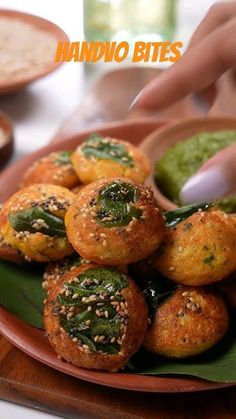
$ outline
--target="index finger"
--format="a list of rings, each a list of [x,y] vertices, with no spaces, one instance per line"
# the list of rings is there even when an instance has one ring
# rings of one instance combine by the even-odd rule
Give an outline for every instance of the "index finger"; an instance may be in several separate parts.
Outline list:
[[[224,24],[235,16],[236,16],[236,1],[229,1],[223,2],[215,3],[211,6],[208,12],[198,26],[194,32],[189,44],[188,47],[189,48],[195,45],[220,26]]]
[[[136,107],[152,109],[161,109],[168,106],[181,99],[192,92],[199,92],[213,83],[229,68],[236,66],[236,56],[234,53],[236,45],[236,20],[234,19],[230,23],[223,26],[210,34],[196,45],[189,49],[178,62],[168,69],[163,72],[157,79],[155,79],[141,91],[133,103]]]

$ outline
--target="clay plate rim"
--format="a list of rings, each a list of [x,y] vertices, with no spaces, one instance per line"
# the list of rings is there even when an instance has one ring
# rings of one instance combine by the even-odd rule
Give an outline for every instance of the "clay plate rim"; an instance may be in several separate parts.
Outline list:
[[[224,388],[235,385],[232,383],[217,383],[195,378],[186,378],[186,375],[182,378],[149,376],[130,373],[109,373],[92,370],[88,370],[75,367],[68,363],[58,359],[43,332],[23,322],[4,308],[0,306],[0,331],[12,344],[33,358],[59,371],[80,379],[105,386],[135,391],[168,393],[191,392]]]
[[[58,26],[52,22],[48,20],[35,15],[22,12],[14,10],[4,9],[0,9],[0,17],[4,17],[21,20],[21,21],[29,23],[36,27],[36,28],[41,29],[49,33],[55,37],[59,41],[68,41],[69,39],[66,33]],[[47,65],[42,69],[32,76],[28,75],[16,80],[12,79],[12,81],[0,83],[0,95],[2,95],[14,92],[22,88],[28,84],[45,76],[58,68],[62,63],[53,62],[52,64]]]
[[[144,153],[148,155],[152,165],[152,175],[147,179],[147,183],[151,185],[154,191],[156,198],[163,209],[168,210],[176,209],[177,205],[167,198],[156,185],[153,174],[154,172],[155,164],[161,157],[167,149],[178,142],[188,138],[197,133],[205,131],[210,132],[220,130],[236,130],[236,118],[224,116],[215,116],[213,117],[185,118],[180,121],[175,121],[166,125],[162,128],[153,132],[145,138],[140,145],[140,147]]]
[[[129,373],[109,373],[78,368],[70,364],[58,359],[56,354],[53,350],[45,336],[44,332],[29,325],[18,318],[8,310],[0,306],[0,333],[18,348],[36,360],[45,364],[52,368],[77,378],[94,383],[115,388],[146,392],[172,393],[201,391],[225,388],[234,385],[234,383],[220,383],[194,378],[184,376],[181,378],[175,376],[167,377],[148,376]],[[86,138],[90,133],[95,132],[105,135],[115,136],[129,140],[133,143],[138,144],[144,136],[148,134],[159,126],[164,124],[160,121],[135,121],[123,123],[115,123],[104,126],[98,129],[92,129],[75,136],[66,138],[66,140],[51,144],[25,157],[8,168],[0,175],[0,187],[1,199],[4,200],[16,190],[15,179],[20,179],[26,168],[37,158],[55,150],[65,149],[74,147]]]

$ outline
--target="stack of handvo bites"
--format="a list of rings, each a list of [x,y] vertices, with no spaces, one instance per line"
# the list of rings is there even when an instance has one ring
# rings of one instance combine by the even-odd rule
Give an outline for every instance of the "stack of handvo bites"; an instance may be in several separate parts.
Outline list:
[[[45,328],[50,342],[60,358],[80,367],[113,371],[123,368],[132,355],[143,345],[148,351],[170,358],[182,358],[196,355],[214,346],[226,333],[229,322],[228,305],[235,305],[234,273],[236,269],[236,217],[228,215],[213,205],[204,204],[165,213],[159,208],[151,189],[143,184],[150,171],[149,162],[139,149],[127,142],[97,135],[92,135],[72,152],[64,151],[55,152],[35,162],[26,172],[21,183],[21,189],[3,204],[0,214],[0,257],[16,263],[33,262],[46,263],[43,286],[47,293],[44,309]]]

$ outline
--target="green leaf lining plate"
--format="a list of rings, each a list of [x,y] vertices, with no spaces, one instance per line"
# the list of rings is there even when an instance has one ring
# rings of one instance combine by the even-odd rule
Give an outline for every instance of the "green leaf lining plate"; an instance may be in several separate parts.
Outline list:
[[[214,382],[192,377],[188,372],[179,369],[180,372],[178,376],[176,371],[169,371],[166,376],[163,371],[164,366],[163,359],[159,359],[158,363],[153,368],[159,368],[160,376],[153,375],[148,365],[139,365],[139,374],[133,371],[127,372],[109,373],[78,368],[68,363],[62,361],[58,359],[43,331],[29,324],[22,320],[10,311],[11,307],[9,301],[5,304],[10,308],[7,309],[0,305],[0,331],[9,341],[29,355],[39,361],[53,368],[83,380],[107,386],[123,389],[151,392],[187,392],[207,390],[226,387],[234,385],[235,383]],[[20,180],[27,167],[36,159],[52,152],[61,150],[74,149],[77,145],[91,134],[92,130],[67,139],[57,144],[52,144],[37,151],[15,163],[7,169],[0,177],[0,200],[2,201],[6,199],[17,190],[16,178]],[[139,143],[143,137],[162,124],[158,122],[149,121],[129,122],[114,124],[95,131],[105,136],[112,136],[129,140],[135,145]],[[0,272],[1,280],[2,284],[8,282],[14,285],[14,279],[10,279],[11,275],[20,268],[14,266],[13,271],[4,267]],[[39,290],[39,276],[34,269],[34,278],[31,285]],[[40,316],[37,304],[35,316],[31,322],[35,322],[35,325],[40,326]],[[32,302],[29,302],[28,308],[32,308]],[[28,280],[31,278],[28,270],[27,276]],[[38,301],[42,301],[43,297],[42,294]],[[136,362],[136,358],[133,358],[132,363]],[[25,277],[22,270],[22,274],[21,279]],[[143,368],[147,369],[145,373]],[[142,356],[141,352],[138,356]]]
[[[236,381],[236,344],[235,333],[232,326],[227,335],[217,346],[197,357],[181,360],[169,360],[165,358],[151,354],[142,349],[130,360],[127,371],[130,373],[154,375],[167,375],[172,374],[189,375],[217,382],[227,382]],[[37,328],[43,329],[43,302],[45,294],[41,287],[42,277],[42,270],[41,266],[20,266],[7,262],[0,261],[0,303],[25,322]]]

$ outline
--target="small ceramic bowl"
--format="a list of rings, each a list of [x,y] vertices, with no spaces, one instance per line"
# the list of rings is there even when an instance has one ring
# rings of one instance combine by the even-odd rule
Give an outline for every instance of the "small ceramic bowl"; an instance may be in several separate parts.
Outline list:
[[[157,186],[154,179],[155,167],[156,162],[162,157],[166,150],[174,145],[178,142],[188,138],[200,132],[208,132],[224,130],[236,130],[236,118],[224,117],[221,116],[217,117],[188,118],[180,120],[180,122],[174,122],[164,126],[164,127],[153,132],[141,143],[140,147],[144,153],[148,156],[152,164],[152,172],[150,176],[147,180],[147,183],[151,185],[154,191],[156,198],[163,209],[168,210],[175,209],[177,206],[165,196]]]
[[[13,127],[11,122],[7,116],[4,113],[0,112],[0,128],[3,132],[3,137],[2,139],[0,134],[0,166],[1,166],[5,165],[11,156],[12,153],[14,148],[14,142]]]
[[[68,41],[69,39],[65,32],[59,27],[53,23],[47,20],[37,16],[26,13],[15,11],[14,10],[0,9],[0,17],[4,17],[10,19],[16,19],[26,23],[30,24],[36,28],[47,32],[51,35],[56,38],[57,41]],[[0,83],[0,95],[5,95],[19,90],[23,88],[30,83],[36,80],[45,76],[56,69],[56,68],[62,64],[59,62],[52,62],[52,63],[39,70],[36,74],[23,76],[16,80],[13,79],[8,82],[4,82]]]

